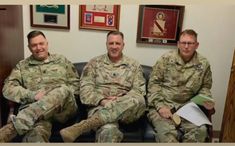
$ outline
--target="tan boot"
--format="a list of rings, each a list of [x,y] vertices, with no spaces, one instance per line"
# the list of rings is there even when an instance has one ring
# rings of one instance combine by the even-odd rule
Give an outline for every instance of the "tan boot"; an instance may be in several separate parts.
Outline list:
[[[97,113],[96,115],[92,116],[93,117],[86,119],[88,120],[82,120],[82,121],[71,126],[63,129],[59,131],[61,132],[60,133],[64,142],[71,142],[75,141],[77,137],[78,137],[82,134],[86,132],[88,132],[93,129],[96,128],[97,128],[105,124],[105,122],[100,117],[100,115],[99,117]]]
[[[5,142],[9,142],[14,138],[17,136],[17,132],[13,125],[12,121],[11,123],[8,124],[4,126],[0,129],[0,141],[1,143]]]

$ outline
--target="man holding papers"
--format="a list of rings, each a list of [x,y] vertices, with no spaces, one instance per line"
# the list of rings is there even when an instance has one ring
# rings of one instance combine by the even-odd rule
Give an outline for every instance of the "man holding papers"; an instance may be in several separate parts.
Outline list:
[[[190,100],[196,104],[201,105],[202,105],[202,106],[207,103],[209,104],[210,102],[214,102],[214,100],[213,99],[209,97],[204,95],[199,94],[197,95]]]
[[[169,52],[161,57],[156,63],[153,67],[148,86],[148,100],[149,112],[148,117],[150,121],[153,125],[156,133],[156,141],[163,142],[179,142],[180,139],[178,138],[177,131],[179,127],[184,134],[181,138],[182,142],[204,142],[207,135],[207,129],[205,124],[198,126],[187,120],[183,118],[180,119],[181,123],[178,125],[175,119],[175,112],[186,104],[190,102],[193,97],[200,94],[211,98],[211,94],[210,90],[212,85],[212,75],[210,67],[208,60],[198,53],[196,51],[199,45],[197,38],[197,33],[191,29],[187,29],[180,33],[180,37],[177,45],[178,49]],[[208,110],[214,108],[214,102],[209,100],[203,102],[203,106]]]

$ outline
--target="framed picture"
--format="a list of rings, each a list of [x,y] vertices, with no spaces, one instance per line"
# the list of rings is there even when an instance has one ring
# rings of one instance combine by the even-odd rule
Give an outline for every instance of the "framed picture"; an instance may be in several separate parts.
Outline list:
[[[38,27],[49,28],[66,29],[70,29],[70,6],[68,5],[30,5],[30,22],[32,27]]]
[[[140,5],[139,8],[138,28],[137,31],[137,43],[157,44],[158,45],[177,45],[177,41],[179,37],[179,33],[181,32],[182,28],[183,19],[184,13],[184,6],[179,6],[173,5],[175,6],[167,5]]]
[[[80,5],[80,11],[79,24],[79,28],[82,29],[88,29],[105,30],[118,30],[119,28],[120,7],[120,6],[121,5]]]

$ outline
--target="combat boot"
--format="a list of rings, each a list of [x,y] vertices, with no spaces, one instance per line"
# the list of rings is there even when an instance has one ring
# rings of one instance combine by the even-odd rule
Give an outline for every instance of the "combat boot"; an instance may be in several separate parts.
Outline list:
[[[0,129],[0,141],[1,143],[5,142],[9,142],[14,138],[17,136],[17,132],[12,122],[10,122],[10,123],[4,126]]]
[[[88,132],[93,129],[95,129],[105,124],[104,120],[97,114],[93,116],[92,117],[75,124],[69,127],[65,128],[61,130],[60,129],[60,133],[64,142],[71,142],[75,141],[77,137],[78,137],[82,134],[86,132]]]

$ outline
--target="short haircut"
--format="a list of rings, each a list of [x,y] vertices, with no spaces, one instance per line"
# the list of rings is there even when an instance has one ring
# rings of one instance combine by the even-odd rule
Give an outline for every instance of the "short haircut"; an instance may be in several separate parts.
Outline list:
[[[120,35],[124,41],[124,36],[122,32],[118,31],[109,31],[107,35],[107,39],[110,35]]]
[[[41,35],[45,38],[46,38],[43,32],[37,30],[33,30],[35,31],[30,31],[32,32],[28,33],[27,37],[28,41],[29,44],[30,40],[31,39],[37,36]]]
[[[181,37],[183,35],[187,34],[195,37],[197,41],[197,36],[198,34],[192,29],[186,29],[180,33],[179,37]]]

